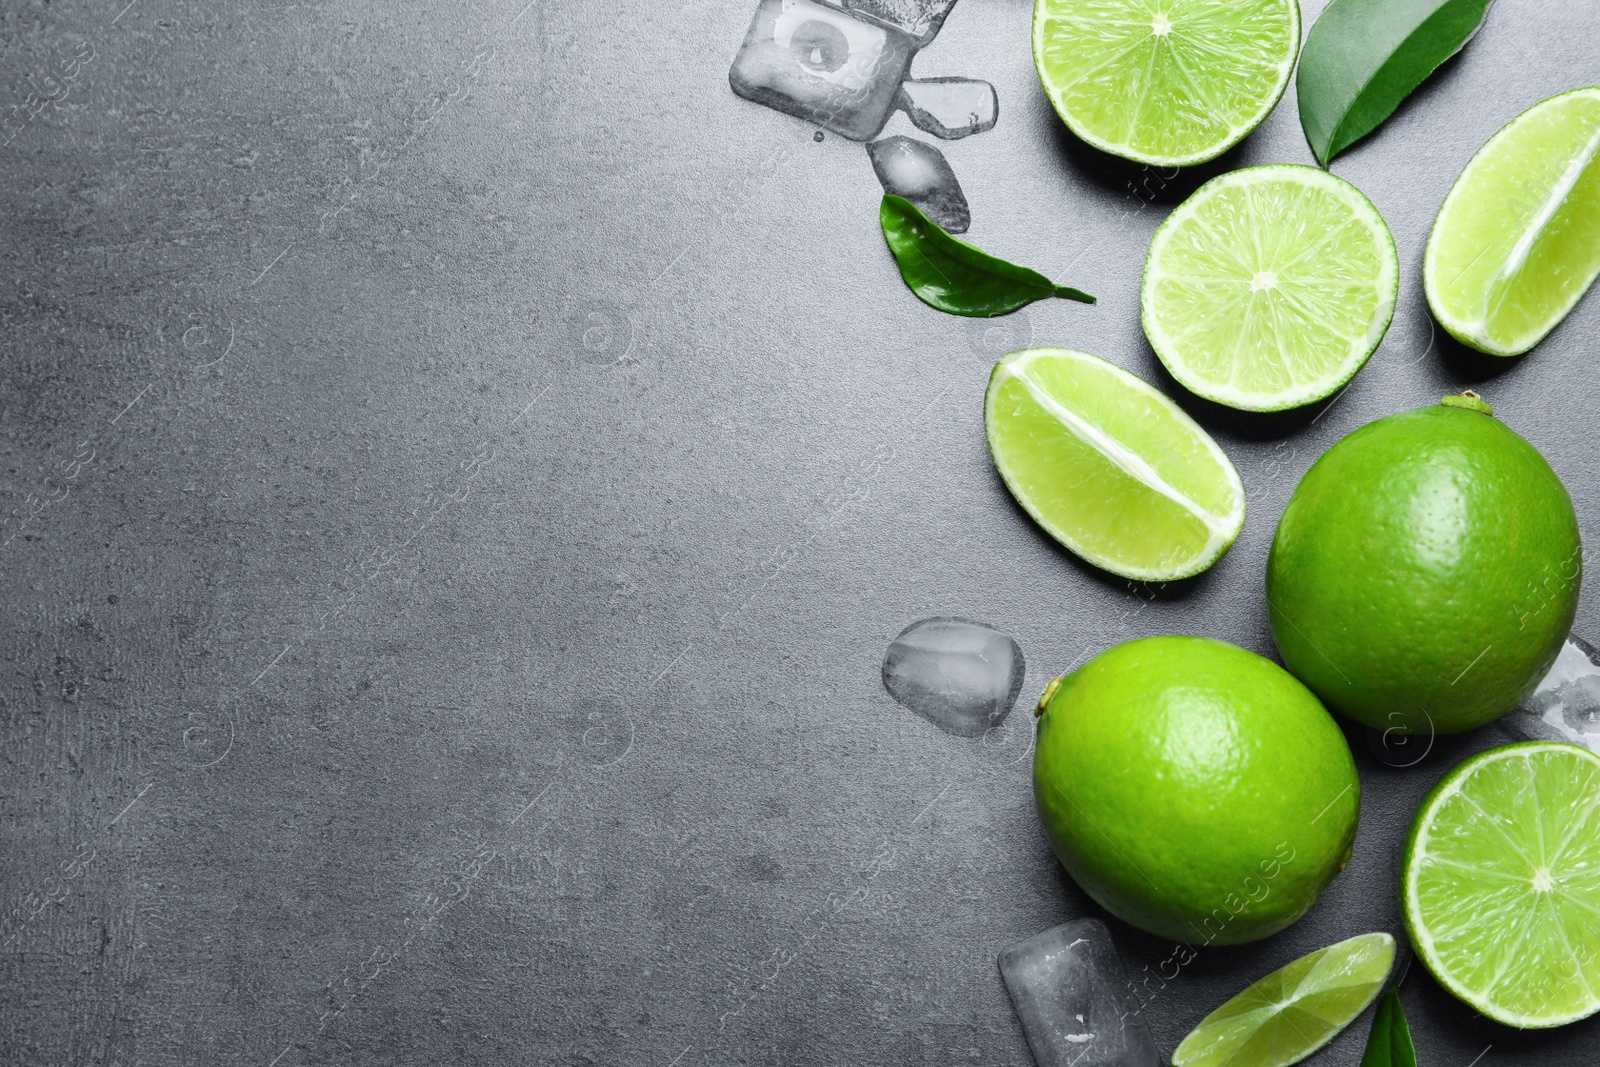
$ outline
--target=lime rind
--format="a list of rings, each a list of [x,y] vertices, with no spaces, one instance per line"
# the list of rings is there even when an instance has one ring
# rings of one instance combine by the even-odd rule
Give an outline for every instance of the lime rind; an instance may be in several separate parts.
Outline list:
[[[1566,298],[1548,308],[1544,316],[1511,336],[1496,336],[1490,324],[1497,288],[1502,302],[1517,275],[1526,267],[1539,239],[1584,178],[1594,184],[1600,152],[1600,114],[1588,116],[1593,125],[1564,166],[1482,292],[1476,316],[1470,318],[1446,290],[1441,249],[1455,220],[1452,213],[1462,210],[1476,191],[1473,184],[1498,166],[1519,161],[1501,158],[1531,126],[1564,108],[1587,101],[1600,102],[1600,87],[1583,87],[1550,97],[1528,108],[1497,131],[1475,152],[1449,191],[1430,230],[1423,261],[1424,292],[1434,317],[1452,337],[1476,350],[1495,356],[1518,356],[1532,349],[1569,314],[1600,274],[1600,255],[1593,256],[1577,275],[1578,285],[1565,280]],[[1504,197],[1486,207],[1503,218]],[[1474,265],[1472,256],[1452,281]]]
[[[1154,351],[1177,381],[1196,395],[1240,410],[1281,411],[1323,400],[1345,386],[1372,357],[1392,322],[1399,296],[1399,259],[1393,237],[1376,206],[1351,183],[1318,168],[1289,163],[1237,170],[1208,181],[1165,219],[1152,236],[1141,285],[1141,323]],[[1260,339],[1279,342],[1262,346],[1281,356],[1304,339],[1284,335],[1284,320],[1321,331],[1334,355],[1308,353],[1326,364],[1314,373],[1297,373],[1286,356],[1271,364],[1242,365],[1237,353],[1225,372],[1202,373],[1178,336],[1177,310],[1168,291],[1172,284],[1208,290],[1205,312],[1216,323],[1224,300],[1231,300],[1238,325],[1238,335],[1256,325]],[[1344,218],[1319,220],[1332,231],[1322,244],[1300,249],[1271,227],[1236,228],[1260,220],[1226,212],[1235,232],[1218,233],[1216,220],[1206,218],[1213,201],[1251,190],[1298,197],[1297,188],[1349,214]],[[1339,277],[1340,266],[1316,257],[1334,235],[1364,233],[1372,238],[1370,246],[1350,249],[1354,257],[1367,260],[1368,276]],[[1365,317],[1348,321],[1341,332],[1333,332],[1358,295],[1371,307]],[[1185,259],[1189,269],[1211,269],[1212,273],[1200,276],[1172,272],[1164,260]],[[1309,314],[1304,305],[1309,293],[1330,289],[1346,298],[1316,297],[1318,315]],[[1242,374],[1260,376],[1265,383],[1247,388],[1237,384]],[[1309,260],[1330,276],[1313,278],[1301,265]],[[1258,301],[1270,301],[1257,326]],[[1194,266],[1211,257],[1210,267]]]
[[[1446,990],[1490,1019],[1520,1029],[1542,1029],[1566,1025],[1600,1012],[1600,849],[1594,824],[1600,819],[1600,757],[1584,748],[1562,742],[1535,741],[1497,747],[1461,762],[1430,791],[1420,806],[1407,843],[1401,873],[1402,915],[1417,955]],[[1485,829],[1480,837],[1489,845],[1469,868],[1454,870],[1461,889],[1436,915],[1425,914],[1422,881],[1454,862],[1430,853],[1439,814],[1460,797]],[[1587,795],[1581,797],[1581,810],[1566,820],[1540,806],[1538,758],[1573,760],[1572,770],[1550,774],[1545,787],[1579,793],[1581,772],[1588,772]],[[1476,777],[1498,771],[1523,774],[1528,784],[1506,799],[1511,810],[1496,812],[1484,808],[1470,788]],[[1565,1008],[1537,1012],[1517,1009],[1493,995],[1503,981],[1512,981],[1512,996],[1528,994],[1522,977],[1568,1003]],[[1439,836],[1440,849],[1474,844],[1474,837],[1458,824]],[[1582,914],[1576,930],[1590,936],[1576,945],[1561,918],[1563,910]],[[1486,990],[1461,965],[1481,962],[1494,969]],[[1481,941],[1450,949],[1441,944],[1447,934],[1480,933]],[[1467,892],[1495,900],[1495,913],[1474,911]],[[1562,858],[1570,848],[1586,849],[1579,861],[1559,867]],[[1528,945],[1528,937],[1541,926],[1549,937],[1545,944]],[[1507,831],[1527,830],[1526,839],[1518,840]],[[1545,848],[1553,838],[1558,842],[1553,855]],[[1458,923],[1454,930],[1440,929],[1446,921]],[[1511,923],[1516,923],[1514,939],[1506,935]],[[1541,853],[1536,861],[1524,849]]]
[[[1207,162],[1227,151],[1260,125],[1281,99],[1292,75],[1301,44],[1301,17],[1298,0],[1263,0],[1231,5],[1234,23],[1265,22],[1275,16],[1282,23],[1268,32],[1277,42],[1277,50],[1270,55],[1233,53],[1221,40],[1202,34],[1189,43],[1193,52],[1187,64],[1173,44],[1186,42],[1183,30],[1186,19],[1203,24],[1229,18],[1230,0],[1168,0],[1159,4],[1144,0],[1036,0],[1032,26],[1034,64],[1043,88],[1060,118],[1079,138],[1097,149],[1150,166],[1188,166]],[[1120,140],[1092,124],[1065,100],[1073,84],[1119,62],[1131,70],[1143,69],[1145,82],[1136,99],[1102,107],[1116,111],[1128,129]],[[1201,124],[1220,124],[1221,130],[1180,150],[1159,151],[1135,145],[1135,135],[1147,108],[1171,126],[1175,114]],[[1130,37],[1127,42],[1106,41],[1108,56],[1085,65],[1051,57],[1052,30],[1113,33],[1148,27],[1153,44]],[[1217,99],[1218,85],[1196,85],[1196,69],[1210,75],[1213,83],[1223,71],[1235,77],[1253,65],[1274,79],[1257,93],[1238,99]],[[1159,73],[1162,80],[1187,83],[1188,96],[1152,98],[1151,83]],[[1061,83],[1053,74],[1057,66],[1070,66],[1074,79]],[[1105,91],[1089,94],[1100,104],[1114,95]],[[1164,47],[1168,62],[1157,66]]]
[[[1237,538],[1245,518],[1245,490],[1235,467],[1209,435],[1171,400],[1138,377],[1092,354],[1057,347],[1020,350],[1003,357],[994,367],[985,397],[985,432],[997,470],[1018,504],[1054,539],[1085,560],[1112,573],[1134,580],[1165,581],[1188,577],[1206,570],[1225,554]],[[1099,454],[1129,480],[1186,513],[1203,530],[1204,542],[1184,557],[1151,562],[1119,556],[1070,529],[1039,504],[1027,479],[1018,471],[1003,432],[998,398],[1011,382],[1023,386],[1028,397],[1053,418],[1059,429]],[[1035,366],[1053,361],[1078,362],[1093,371],[1105,374],[1157,410],[1198,454],[1219,487],[1204,493],[1175,487],[1171,469],[1164,473],[1136,447],[1107,431],[1105,422],[1082,410],[1073,410],[1042,387]],[[1195,500],[1198,495],[1227,501],[1225,510]]]
[[[1310,953],[1261,978],[1206,1016],[1182,1041],[1172,1055],[1172,1067],[1287,1067],[1314,1054],[1335,1038],[1375,1000],[1394,965],[1395,941],[1389,933],[1377,932],[1356,936]]]

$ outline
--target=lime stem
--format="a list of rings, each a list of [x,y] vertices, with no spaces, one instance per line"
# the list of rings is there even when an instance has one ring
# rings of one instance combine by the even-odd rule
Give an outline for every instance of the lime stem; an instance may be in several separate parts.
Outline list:
[[[1053,678],[1048,682],[1035,707],[1034,712],[1035,717],[1041,717],[1046,710],[1049,702],[1056,693],[1064,679],[1062,675]]]
[[[1445,406],[1456,407],[1475,411],[1481,414],[1493,416],[1493,408],[1478,394],[1471,390],[1465,390],[1459,394],[1443,397],[1441,403]]]

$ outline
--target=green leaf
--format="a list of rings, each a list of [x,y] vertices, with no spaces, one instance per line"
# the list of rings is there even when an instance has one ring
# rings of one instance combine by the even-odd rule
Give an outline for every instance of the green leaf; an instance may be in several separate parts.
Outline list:
[[[990,255],[955,238],[933,223],[912,202],[890,193],[884,197],[880,210],[880,220],[886,241],[897,262],[903,279],[919,299],[941,311],[964,316],[989,317],[1010,313],[1034,301],[1055,296],[1094,304],[1096,298],[1079,290],[1055,285],[1041,274]]]
[[[1396,989],[1391,987],[1380,1002],[1360,1067],[1417,1067],[1417,1061],[1406,1018]]]
[[[1460,50],[1481,26],[1491,0],[1332,0],[1310,31],[1301,53],[1296,85],[1302,125],[1313,153],[1325,167],[1333,157],[1378,127],[1440,64]]]

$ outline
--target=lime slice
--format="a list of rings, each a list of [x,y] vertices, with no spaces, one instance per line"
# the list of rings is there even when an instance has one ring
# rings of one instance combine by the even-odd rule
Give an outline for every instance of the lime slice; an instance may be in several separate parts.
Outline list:
[[[1600,1011],[1600,757],[1580,747],[1558,742],[1528,742],[1491,749],[1460,763],[1424,798],[1411,831],[1402,867],[1401,904],[1415,951],[1442,985],[1485,1016],[1515,1028],[1545,1028],[1573,1022]]]
[[[1260,979],[1207,1016],[1185,1037],[1172,1056],[1172,1067],[1282,1067],[1299,1062],[1319,1050],[1344,1029],[1375,999],[1392,968],[1396,945],[1391,935],[1379,932],[1360,935],[1310,953]]]
[[[1158,356],[1179,382],[1201,397],[1244,410],[1277,411],[1321,400],[1342,387],[1368,360],[1390,325],[1398,294],[1399,263],[1392,236],[1373,204],[1350,183],[1319,169],[1291,164],[1237,170],[1209,181],[1178,207],[1156,230],[1148,253],[1141,296],[1143,328]]]
[[[993,369],[985,398],[985,421],[989,446],[999,473],[1018,502],[1051,536],[1082,558],[1112,573],[1137,580],[1169,580],[1200,573],[1221,557],[1237,538],[1245,516],[1245,495],[1237,471],[1214,441],[1174,403],[1139,378],[1093,355],[1064,349],[1040,348],[1007,354]]]
[[[1075,134],[1096,148],[1146,164],[1165,166],[1190,166],[1216,157],[1252,131],[1274,107],[1287,85],[1300,45],[1300,15],[1297,0],[1035,0],[1032,50],[1041,81],[1058,114]]]
[[[1507,356],[1527,352],[1563,319],[1600,272],[1600,88],[1585,88],[1558,95],[1533,106],[1498,131],[1473,156],[1447,196],[1432,229],[1424,256],[1424,288],[1433,314],[1452,336],[1481,352]]]

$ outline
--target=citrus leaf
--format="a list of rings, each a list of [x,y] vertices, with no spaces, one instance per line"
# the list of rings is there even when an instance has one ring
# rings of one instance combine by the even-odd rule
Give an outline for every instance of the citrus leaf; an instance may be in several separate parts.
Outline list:
[[[1336,155],[1374,130],[1442,63],[1461,49],[1480,28],[1492,0],[1332,0],[1310,30],[1301,55],[1296,85],[1302,126],[1315,156],[1325,166]]]
[[[1056,285],[1041,274],[990,255],[949,235],[925,216],[912,202],[890,193],[884,197],[880,210],[880,220],[886,241],[897,262],[902,278],[920,300],[939,310],[963,316],[990,317],[1010,313],[1034,301],[1055,296],[1094,304],[1095,297],[1075,289]]]
[[[1417,1067],[1415,1052],[1405,1015],[1396,989],[1391,987],[1380,1001],[1360,1067]]]

